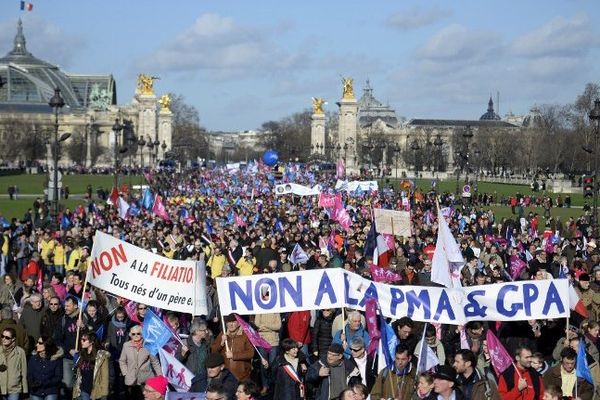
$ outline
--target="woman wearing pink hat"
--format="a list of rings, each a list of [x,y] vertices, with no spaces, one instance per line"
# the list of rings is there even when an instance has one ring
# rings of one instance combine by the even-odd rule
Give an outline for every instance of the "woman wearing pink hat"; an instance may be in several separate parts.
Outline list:
[[[161,375],[149,378],[146,380],[143,391],[143,396],[144,400],[161,400],[165,398],[167,391],[168,382],[167,378]]]

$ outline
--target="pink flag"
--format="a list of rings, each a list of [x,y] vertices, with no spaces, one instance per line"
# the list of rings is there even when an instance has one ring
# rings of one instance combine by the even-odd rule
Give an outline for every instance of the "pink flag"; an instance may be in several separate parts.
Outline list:
[[[384,238],[387,245],[388,250],[392,250],[395,249],[395,240],[393,235],[387,234],[382,234],[383,238]]]
[[[399,281],[403,280],[399,274],[393,272],[387,268],[379,267],[373,264],[369,264],[370,271],[372,280],[376,282],[381,282],[390,283]]]
[[[341,179],[344,177],[345,173],[345,167],[343,159],[338,159],[336,166],[336,178]]]
[[[490,357],[490,361],[496,372],[497,376],[501,375],[512,363],[512,359],[506,350],[492,331],[488,329],[486,334],[487,344],[488,349]]]
[[[338,208],[334,213],[333,220],[337,221],[340,225],[345,231],[349,231],[352,224],[350,217],[347,211],[343,208]]]
[[[458,326],[460,337],[460,348],[470,350],[470,348],[467,337],[464,325],[459,325],[461,326]]]
[[[247,336],[250,342],[256,347],[261,347],[267,350],[272,350],[272,346],[263,338],[245,321],[238,315],[234,314],[237,321],[240,325]]]
[[[163,203],[162,198],[160,195],[156,195],[156,196],[152,210],[152,212],[161,218],[166,221],[170,221],[170,218],[167,212]]]
[[[236,213],[234,213],[234,217],[235,223],[236,225],[242,227],[246,226],[246,224],[244,220]]]
[[[371,297],[366,300],[365,307],[365,312],[367,329],[370,337],[371,338],[369,346],[367,350],[367,354],[372,354],[376,352],[378,347],[378,343],[381,335],[381,333],[377,325],[378,318],[377,317],[377,300]]]
[[[509,258],[509,266],[511,278],[514,280],[518,278],[526,267],[526,263],[518,257],[514,255]]]
[[[130,320],[137,323],[140,323],[139,319],[138,319],[136,311],[138,303],[130,300],[124,305],[124,308]]]
[[[318,206],[320,207],[327,208],[331,208],[333,209],[337,208],[338,198],[339,196],[339,202],[341,205],[341,194],[336,194],[336,195],[324,193],[320,193],[319,195]]]
[[[143,175],[146,181],[150,184],[154,183],[153,182],[153,176],[151,172],[143,172]]]

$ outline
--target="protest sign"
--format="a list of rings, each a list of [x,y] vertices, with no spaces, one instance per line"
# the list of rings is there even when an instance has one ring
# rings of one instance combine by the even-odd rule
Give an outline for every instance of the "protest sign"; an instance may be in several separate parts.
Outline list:
[[[284,184],[280,184],[275,186],[275,194],[278,195],[293,194],[301,196],[306,196],[319,195],[321,192],[320,186],[316,185],[313,187],[304,186],[299,184],[291,183]]]
[[[206,287],[201,285],[202,281],[199,277],[199,269],[194,261],[182,261],[169,259],[145,250],[101,232],[97,231],[95,236],[88,269],[88,282],[97,287],[118,296],[159,308],[198,315],[207,314],[206,301],[196,304],[197,296],[206,298]]]
[[[410,211],[399,211],[384,209],[374,208],[374,214],[377,233],[382,233],[406,237],[411,236],[411,230]]]
[[[378,191],[378,181],[352,181],[348,182],[344,181],[338,179],[335,186],[335,190],[344,190],[350,192],[355,192],[359,187],[361,191],[367,192],[372,191]]]
[[[460,288],[450,288],[411,286],[394,286],[369,280],[348,271],[337,269],[325,269],[263,275],[225,278],[216,278],[222,315],[234,313],[243,315],[345,307],[364,310],[368,298],[376,298],[384,317],[397,318],[408,316],[417,321],[462,325],[471,320],[506,321],[555,318],[566,318],[569,313],[568,283],[566,279],[515,282]]]

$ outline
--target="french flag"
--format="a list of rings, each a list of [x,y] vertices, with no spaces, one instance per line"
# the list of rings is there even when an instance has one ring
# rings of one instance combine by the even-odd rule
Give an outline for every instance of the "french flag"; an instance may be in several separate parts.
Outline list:
[[[28,2],[22,1],[20,3],[20,10],[25,11],[32,11],[33,8],[33,4]]]

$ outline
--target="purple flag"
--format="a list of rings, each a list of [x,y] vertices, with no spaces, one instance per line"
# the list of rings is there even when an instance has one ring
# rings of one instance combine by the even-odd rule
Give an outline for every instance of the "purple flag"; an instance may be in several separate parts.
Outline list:
[[[513,280],[517,279],[525,268],[526,267],[526,263],[517,256],[515,255],[514,255],[509,258],[510,272],[511,277]]]
[[[490,361],[496,372],[498,376],[502,374],[512,363],[512,359],[506,350],[491,330],[488,330],[486,336],[488,349],[490,357]]]
[[[391,283],[401,281],[402,277],[398,274],[393,272],[387,268],[379,267],[373,264],[369,264],[370,271],[372,280],[376,282],[380,282]]]
[[[377,315],[377,300],[371,297],[366,300],[365,306],[365,310],[366,322],[368,332],[371,339],[367,352],[368,354],[372,354],[376,352],[378,347],[380,336],[381,338],[381,333],[377,325],[378,320]]]
[[[240,325],[247,336],[249,340],[254,346],[259,347],[265,348],[265,349],[270,351],[273,347],[263,338],[245,321],[238,315],[234,314],[237,321]]]

